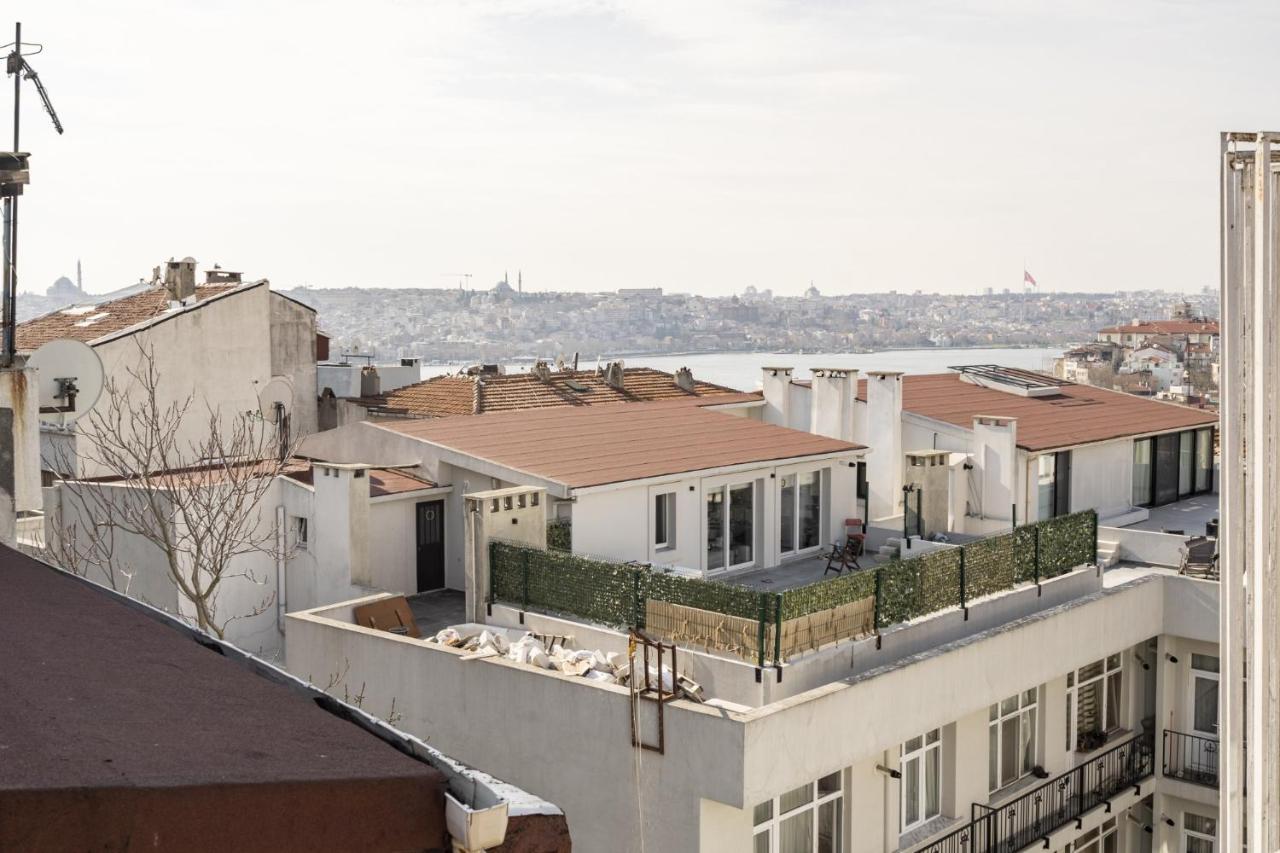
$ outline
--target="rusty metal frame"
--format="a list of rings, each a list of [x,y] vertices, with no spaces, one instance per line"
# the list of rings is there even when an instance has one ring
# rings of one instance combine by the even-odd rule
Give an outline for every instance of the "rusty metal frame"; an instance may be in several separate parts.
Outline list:
[[[665,724],[664,705],[678,697],[678,685],[677,648],[674,643],[670,644],[651,639],[641,632],[631,631],[629,647],[631,714],[631,734],[632,746],[661,754],[665,753]],[[656,744],[644,742],[640,736],[638,708],[640,698],[656,702],[657,712],[658,735]],[[669,652],[673,683],[671,691],[664,691],[662,683],[662,667],[665,652]],[[636,674],[636,646],[642,648],[643,688]],[[657,674],[656,685],[650,675],[650,648],[655,649]]]

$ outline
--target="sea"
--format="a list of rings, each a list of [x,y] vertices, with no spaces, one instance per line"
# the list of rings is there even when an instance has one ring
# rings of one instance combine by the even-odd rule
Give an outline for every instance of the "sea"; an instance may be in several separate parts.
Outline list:
[[[990,364],[1037,370],[1050,370],[1054,359],[1061,355],[1063,348],[927,348],[886,350],[869,353],[780,353],[736,352],[634,355],[619,358],[629,367],[650,367],[669,372],[688,366],[696,379],[741,390],[754,390],[760,386],[762,368],[766,366],[793,367],[796,379],[808,378],[811,368],[855,368],[860,371],[881,370],[917,374],[946,372],[950,366]],[[466,365],[459,363],[422,365],[422,378],[457,372]],[[508,372],[527,370],[532,361],[518,361],[505,365]],[[595,368],[596,361],[579,360],[579,369]]]

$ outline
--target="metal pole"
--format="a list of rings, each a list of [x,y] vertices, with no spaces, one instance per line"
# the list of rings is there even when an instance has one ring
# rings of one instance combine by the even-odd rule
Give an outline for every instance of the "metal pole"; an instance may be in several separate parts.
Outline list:
[[[16,351],[16,293],[18,286],[16,270],[17,262],[17,247],[18,198],[16,195],[7,200],[5,233],[7,238],[7,249],[5,285],[3,359],[5,366],[12,366]],[[13,153],[20,151],[20,99],[22,70],[21,65],[21,22],[16,22],[15,27],[14,56],[18,57],[13,69],[14,81]]]

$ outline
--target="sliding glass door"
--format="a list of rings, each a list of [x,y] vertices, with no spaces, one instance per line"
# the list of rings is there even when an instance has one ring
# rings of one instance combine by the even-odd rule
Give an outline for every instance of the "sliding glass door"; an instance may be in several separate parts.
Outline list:
[[[1137,506],[1157,506],[1213,490],[1214,427],[1207,427],[1135,440],[1133,445],[1132,486],[1132,505]]]
[[[755,522],[756,505],[755,494],[756,486],[754,481],[712,488],[705,493],[707,533],[707,572],[713,572],[752,565],[755,561]]]
[[[779,494],[779,549],[783,557],[817,547],[821,544],[822,494],[822,470],[788,475],[781,476]]]

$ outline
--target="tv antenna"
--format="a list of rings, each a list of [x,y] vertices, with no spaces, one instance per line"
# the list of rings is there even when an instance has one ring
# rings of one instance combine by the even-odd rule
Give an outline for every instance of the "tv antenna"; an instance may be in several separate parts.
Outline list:
[[[20,150],[20,108],[21,82],[24,77],[33,83],[57,133],[61,135],[65,130],[39,77],[24,55],[20,21],[15,26],[15,41],[5,47],[11,48],[6,61],[6,73],[14,77],[13,149],[10,154],[0,154],[0,192],[3,200],[3,295],[3,340],[0,344],[0,366],[12,366],[16,352],[16,325],[18,196],[22,194],[24,185],[29,182],[28,155]],[[43,51],[43,44],[29,43],[25,46],[32,49],[25,55],[35,55]]]

